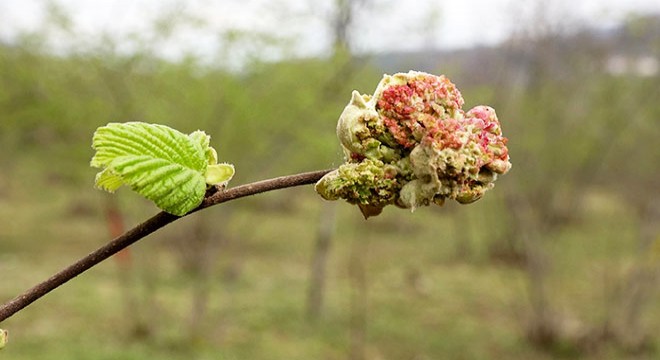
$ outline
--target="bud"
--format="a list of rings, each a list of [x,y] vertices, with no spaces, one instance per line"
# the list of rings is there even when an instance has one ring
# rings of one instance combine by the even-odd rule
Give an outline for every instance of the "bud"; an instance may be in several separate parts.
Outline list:
[[[492,188],[498,175],[508,172],[511,167],[507,147],[495,111],[487,106],[478,106],[465,113],[462,109],[464,101],[460,91],[445,77],[412,71],[383,77],[372,96],[353,92],[351,100],[340,116],[337,128],[337,134],[344,152],[346,163],[320,180],[316,186],[317,192],[327,200],[345,199],[350,203],[358,205],[366,217],[377,215],[387,204],[412,209],[433,203],[442,205],[446,199],[453,199],[464,204],[476,201],[488,190]]]
[[[377,215],[386,205],[394,204],[398,197],[401,185],[397,172],[398,168],[393,165],[384,163],[378,160],[365,159],[359,162],[343,164],[336,170],[323,177],[316,185],[316,191],[327,200],[336,200],[342,198],[352,204],[358,205],[366,217]]]
[[[2,350],[6,345],[8,341],[8,331],[6,330],[0,329],[0,350]]]

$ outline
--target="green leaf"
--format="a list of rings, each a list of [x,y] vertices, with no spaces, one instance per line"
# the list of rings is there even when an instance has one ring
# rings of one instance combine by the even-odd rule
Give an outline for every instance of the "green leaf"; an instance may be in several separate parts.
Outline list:
[[[105,190],[109,192],[113,192],[117,189],[122,185],[123,185],[123,181],[121,177],[114,172],[109,168],[107,168],[97,174],[95,181],[96,186],[101,189]]]
[[[217,156],[215,150],[209,146],[210,137],[200,130],[187,135],[166,126],[137,122],[111,123],[103,127],[98,128],[93,137],[93,148],[97,151],[91,161],[91,166],[104,169],[96,175],[96,186],[111,193],[124,184],[143,196],[155,202],[158,207],[171,214],[182,216],[198,206],[203,200],[207,184],[227,183],[233,175],[233,166],[226,164],[217,165]],[[211,170],[212,174],[207,174],[207,170]],[[231,172],[225,167],[231,167]]]

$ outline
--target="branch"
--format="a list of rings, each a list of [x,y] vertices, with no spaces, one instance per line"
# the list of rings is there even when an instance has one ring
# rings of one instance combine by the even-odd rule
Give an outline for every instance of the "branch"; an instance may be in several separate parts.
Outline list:
[[[164,212],[160,212],[154,216],[106,244],[100,248],[68,266],[48,279],[26,291],[0,307],[0,323],[56,288],[60,286],[123,249],[161,228],[181,218],[181,217]],[[243,185],[228,189],[221,189],[206,197],[200,206],[183,216],[189,215],[197,211],[222,203],[236,199],[269,191],[314,183],[331,170],[323,170],[279,177]]]

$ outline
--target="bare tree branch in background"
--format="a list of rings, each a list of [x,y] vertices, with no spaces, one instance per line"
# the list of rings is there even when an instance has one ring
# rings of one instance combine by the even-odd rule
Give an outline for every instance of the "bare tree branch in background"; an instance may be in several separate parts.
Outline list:
[[[652,141],[651,131],[637,127],[657,115],[649,114],[655,106],[648,98],[657,98],[658,87],[644,89],[645,80],[627,77],[613,78],[598,68],[607,54],[594,36],[582,35],[579,28],[569,35],[560,20],[543,18],[549,13],[542,10],[542,3],[535,9],[536,21],[528,33],[522,32],[510,43],[509,58],[520,65],[517,73],[505,74],[503,88],[511,89],[497,94],[499,107],[517,119],[509,134],[520,141],[519,147],[512,150],[512,156],[518,169],[524,169],[525,175],[511,178],[512,190],[505,192],[508,212],[511,216],[509,235],[501,240],[514,239],[513,244],[499,247],[523,250],[531,312],[527,331],[532,342],[551,352],[567,346],[576,351],[593,351],[608,343],[634,351],[641,351],[650,344],[648,333],[643,327],[645,310],[657,291],[658,266],[649,266],[648,255],[653,236],[642,235],[658,217],[648,206],[657,196],[657,175],[645,170],[644,164],[657,163],[648,152],[648,148],[624,143],[634,137],[637,143]],[[548,245],[557,234],[580,221],[585,197],[595,187],[604,187],[635,214],[640,223],[640,250],[628,275],[615,280],[615,300],[605,305],[606,317],[600,325],[583,317],[575,320],[560,309],[558,297],[552,292],[553,266],[557,261],[548,250]]]
[[[313,321],[319,318],[324,304],[327,272],[326,270],[331,243],[335,233],[337,208],[334,202],[322,203],[319,221],[319,225],[312,262],[310,284],[308,288],[307,315],[309,320]]]
[[[322,97],[327,98],[335,97],[342,93],[340,89],[345,79],[350,78],[359,69],[351,53],[350,36],[350,30],[353,25],[355,6],[368,3],[368,0],[335,0],[335,13],[331,21],[334,36],[333,49],[333,60],[341,63],[337,71],[321,89]],[[332,240],[335,235],[336,228],[335,224],[337,207],[335,203],[323,203],[321,210],[321,215],[319,219],[319,228],[315,244],[310,276],[310,283],[308,288],[307,311],[308,320],[315,321],[321,314],[325,296],[327,258],[328,258]]]
[[[348,268],[350,285],[350,312],[349,316],[350,330],[350,345],[349,360],[366,360],[366,354],[367,329],[368,319],[368,281],[365,266],[369,244],[369,237],[363,239],[355,238],[351,246]]]

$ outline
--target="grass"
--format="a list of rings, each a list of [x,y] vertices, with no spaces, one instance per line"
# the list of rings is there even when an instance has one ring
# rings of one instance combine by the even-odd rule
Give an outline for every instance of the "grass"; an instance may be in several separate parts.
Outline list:
[[[201,335],[191,338],[188,324],[196,278],[181,269],[180,255],[171,244],[189,240],[186,236],[195,225],[195,219],[186,219],[148,237],[132,248],[135,265],[129,282],[120,276],[116,261],[108,261],[77,278],[1,324],[10,331],[10,343],[0,356],[18,359],[347,359],[351,345],[351,297],[350,260],[352,251],[360,251],[365,270],[367,311],[365,350],[368,359],[546,359],[577,356],[570,352],[550,353],[530,345],[524,334],[530,313],[524,268],[490,262],[486,249],[500,229],[493,227],[497,219],[479,218],[499,206],[494,195],[468,207],[423,208],[413,214],[399,209],[386,209],[382,216],[364,222],[357,209],[340,203],[336,233],[329,258],[326,300],[321,319],[312,324],[304,318],[309,269],[321,203],[308,186],[208,209],[212,241],[224,242],[213,250],[208,312],[200,325]],[[109,238],[101,209],[103,194],[73,178],[63,179],[54,168],[44,172],[41,160],[29,157],[13,164],[13,173],[0,175],[5,190],[0,196],[0,300],[8,299],[100,245]],[[622,208],[590,215],[550,236],[544,246],[551,261],[552,300],[562,321],[592,324],[606,316],[609,279],[621,280],[635,259],[635,222]],[[152,206],[124,190],[117,195],[128,223],[136,223],[156,211]],[[581,354],[588,359],[637,357],[616,347],[604,347],[596,352]],[[472,251],[464,259],[456,255],[457,234],[469,226]],[[657,301],[650,304],[644,326],[660,326],[660,308]],[[126,315],[125,293],[135,296],[139,319]],[[132,331],[141,318],[152,331],[148,336],[139,336]],[[453,215],[468,210],[462,218]]]

